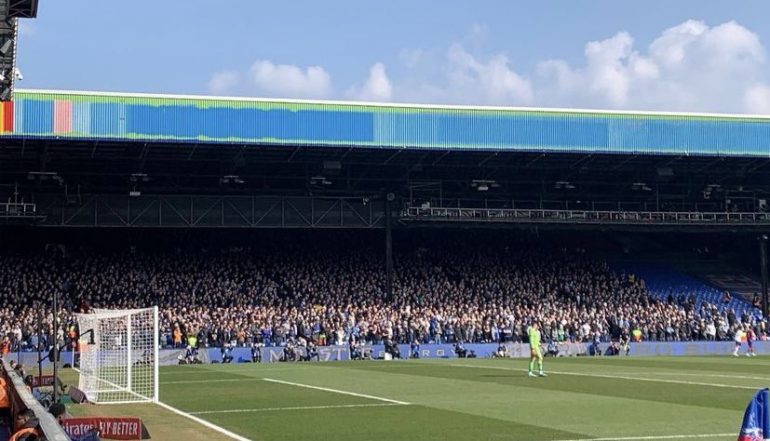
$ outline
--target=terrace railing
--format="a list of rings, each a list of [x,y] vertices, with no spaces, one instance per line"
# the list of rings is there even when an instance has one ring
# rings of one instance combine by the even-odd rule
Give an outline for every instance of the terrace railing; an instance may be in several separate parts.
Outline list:
[[[401,213],[402,220],[407,221],[514,223],[559,224],[598,224],[679,225],[770,226],[770,213],[689,212],[623,211],[591,210],[522,209],[505,209],[409,206]]]

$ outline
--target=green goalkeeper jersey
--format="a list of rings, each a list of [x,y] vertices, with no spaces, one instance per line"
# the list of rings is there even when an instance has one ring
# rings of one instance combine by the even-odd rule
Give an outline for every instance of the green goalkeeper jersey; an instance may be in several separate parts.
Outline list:
[[[541,344],[541,335],[540,331],[532,327],[528,328],[529,343],[531,348],[534,349],[539,349]]]

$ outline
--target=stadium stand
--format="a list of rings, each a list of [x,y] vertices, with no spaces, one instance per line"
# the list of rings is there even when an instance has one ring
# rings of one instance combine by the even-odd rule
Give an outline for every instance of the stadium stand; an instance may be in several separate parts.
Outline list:
[[[385,289],[385,272],[377,249],[378,236],[346,232],[328,237],[297,234],[275,239],[264,236],[254,243],[243,239],[240,246],[150,245],[113,250],[91,243],[89,247],[48,246],[46,251],[6,254],[0,265],[0,329],[7,340],[7,350],[33,350],[37,344],[35,312],[46,310],[47,335],[40,336],[46,348],[54,340],[47,301],[56,290],[64,289],[62,324],[55,337],[67,347],[77,335],[71,312],[92,307],[129,308],[158,304],[161,308],[161,341],[167,346],[279,345],[315,343],[319,345],[346,344],[352,339],[375,344],[389,338],[398,343],[523,341],[527,324],[540,321],[546,339],[588,342],[597,332],[604,341],[618,338],[621,332],[638,330],[642,340],[667,341],[729,339],[740,322],[750,323],[762,337],[767,335],[767,327],[744,302],[734,299],[722,305],[720,291],[671,270],[642,265],[614,269],[588,249],[520,235],[508,240],[494,234],[469,234],[459,237],[438,231],[407,235],[396,248],[393,295],[389,298]],[[720,329],[714,337],[707,332],[711,323]]]
[[[715,306],[720,312],[727,313],[731,311],[737,316],[748,315],[759,313],[746,299],[736,296],[731,296],[729,300],[725,300],[725,292],[703,281],[677,271],[667,266],[656,264],[626,264],[617,268],[640,276],[645,282],[648,292],[664,301],[669,301],[669,295],[672,300],[681,304],[686,299],[693,297],[696,309],[706,304]]]

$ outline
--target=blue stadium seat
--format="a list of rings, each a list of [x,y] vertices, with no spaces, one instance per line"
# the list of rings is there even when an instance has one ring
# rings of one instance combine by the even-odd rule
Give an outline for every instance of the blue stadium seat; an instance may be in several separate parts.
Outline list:
[[[738,318],[744,313],[757,315],[759,311],[743,298],[733,297],[727,305],[722,302],[722,291],[701,280],[685,274],[665,265],[646,263],[620,263],[612,266],[615,271],[635,274],[644,280],[647,288],[651,295],[665,302],[671,293],[676,300],[681,293],[687,297],[694,294],[696,302],[696,310],[704,302],[716,305],[720,312],[724,312],[732,308]]]

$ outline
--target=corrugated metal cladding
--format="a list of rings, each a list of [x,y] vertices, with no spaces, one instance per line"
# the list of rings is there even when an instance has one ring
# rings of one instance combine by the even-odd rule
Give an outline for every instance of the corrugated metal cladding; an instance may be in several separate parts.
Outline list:
[[[324,103],[291,103],[275,101],[208,99],[20,91],[13,102],[0,106],[0,132],[5,136],[152,141],[198,142],[291,145],[397,147],[434,149],[624,153],[770,156],[770,118],[757,118],[585,113],[581,112],[398,107]]]

